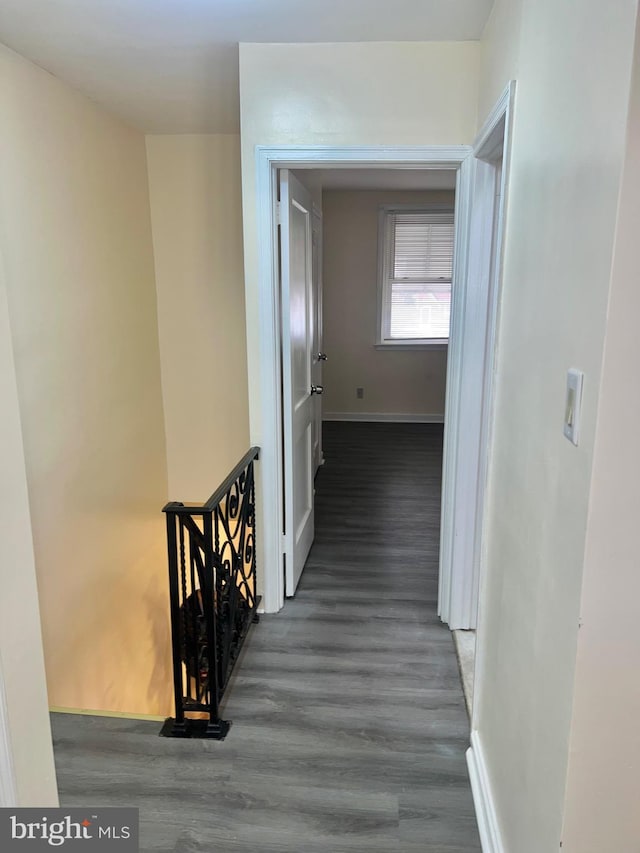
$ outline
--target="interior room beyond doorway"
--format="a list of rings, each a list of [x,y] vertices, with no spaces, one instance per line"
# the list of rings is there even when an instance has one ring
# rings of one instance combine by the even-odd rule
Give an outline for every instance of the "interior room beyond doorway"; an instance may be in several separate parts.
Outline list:
[[[382,253],[380,219],[384,209],[422,210],[453,213],[455,202],[456,170],[342,169],[296,170],[296,175],[310,190],[322,217],[322,261],[320,291],[321,350],[328,356],[323,365],[321,410],[323,421],[416,422],[442,423],[444,419],[447,358],[447,341],[414,342],[401,340],[381,343],[379,326]]]

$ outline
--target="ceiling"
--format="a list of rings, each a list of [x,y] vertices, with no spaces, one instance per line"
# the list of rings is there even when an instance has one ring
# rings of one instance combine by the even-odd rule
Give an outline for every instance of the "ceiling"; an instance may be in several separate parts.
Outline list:
[[[409,190],[419,191],[424,190],[455,190],[457,171],[448,169],[414,169],[328,168],[319,169],[296,170],[296,173],[309,189],[336,190],[390,190],[394,191]]]
[[[145,132],[239,132],[238,42],[446,41],[479,39],[494,0],[0,0],[0,41]]]

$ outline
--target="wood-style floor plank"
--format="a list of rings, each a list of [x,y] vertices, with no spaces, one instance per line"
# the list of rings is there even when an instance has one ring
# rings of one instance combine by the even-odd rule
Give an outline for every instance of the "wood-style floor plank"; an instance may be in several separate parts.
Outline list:
[[[316,538],[297,593],[277,616],[265,616],[252,632],[228,691],[224,713],[234,724],[224,743],[159,739],[157,723],[53,714],[54,744],[62,804],[71,805],[139,805],[143,851],[183,853],[413,853],[473,853],[480,848],[464,755],[468,742],[468,724],[451,635],[436,615],[442,428],[434,425],[329,423],[324,427],[325,461],[316,482]]]

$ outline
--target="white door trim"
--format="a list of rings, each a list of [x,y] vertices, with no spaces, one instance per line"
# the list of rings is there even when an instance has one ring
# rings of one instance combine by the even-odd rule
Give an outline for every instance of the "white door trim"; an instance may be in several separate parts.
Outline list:
[[[17,795],[15,773],[12,756],[12,750],[9,729],[9,721],[7,704],[2,670],[0,666],[0,808],[8,808],[17,806]]]
[[[446,431],[438,613],[451,629],[476,629],[482,560],[482,533],[493,399],[493,381],[502,261],[502,248],[515,83],[510,82],[482,128],[473,147],[474,160],[468,176],[472,184],[464,290],[464,307],[454,314],[461,326],[452,332],[461,349],[455,356],[460,369],[454,384],[447,384],[447,417],[454,413],[456,423],[465,425],[463,429]],[[499,197],[496,203],[496,163],[502,160]]]
[[[496,261],[491,284],[495,318],[491,332],[487,339],[487,353],[491,355],[485,360],[485,404],[481,429],[481,442],[484,450],[478,485],[479,498],[476,502],[476,546],[474,570],[474,582],[477,586],[477,628],[474,680],[474,702],[471,711],[472,745],[474,731],[478,725],[476,700],[479,696],[485,669],[483,617],[482,605],[483,597],[483,582],[486,575],[485,498],[489,482],[488,473],[491,466],[491,441],[494,415],[495,363],[499,343],[498,336],[500,318],[499,310],[504,254],[505,223],[508,211],[509,195],[509,178],[513,137],[514,106],[517,86],[516,81],[511,81],[485,122],[474,145],[474,153],[477,158],[495,157],[495,139],[503,125],[503,146],[502,169],[500,185],[500,201],[496,222],[496,245],[494,251]]]
[[[466,257],[470,184],[461,167],[473,151],[468,145],[458,146],[365,146],[361,147],[301,146],[256,146],[256,171],[259,310],[260,398],[250,400],[251,433],[261,447],[261,462],[257,474],[260,481],[260,528],[262,540],[263,604],[265,612],[277,612],[284,604],[284,584],[282,534],[282,466],[280,368],[280,311],[278,295],[278,268],[276,182],[277,168],[342,168],[457,169],[459,173],[456,197],[456,251],[458,257]],[[448,383],[458,384],[460,380],[456,358],[451,356],[455,346],[449,350]],[[454,314],[461,306],[461,301],[454,298]],[[455,288],[462,285],[454,272]],[[458,428],[453,422],[445,430]]]
[[[456,204],[456,226],[452,297],[450,338],[448,348],[443,458],[438,597],[438,614],[445,623],[449,623],[449,604],[454,598],[453,588],[456,577],[454,569],[455,523],[457,507],[466,498],[458,489],[457,479],[458,461],[464,440],[469,440],[469,432],[461,427],[461,393],[464,377],[464,338],[466,326],[466,315],[469,243],[469,223],[471,212],[471,196],[475,165],[473,158],[469,156],[462,164],[458,182]]]

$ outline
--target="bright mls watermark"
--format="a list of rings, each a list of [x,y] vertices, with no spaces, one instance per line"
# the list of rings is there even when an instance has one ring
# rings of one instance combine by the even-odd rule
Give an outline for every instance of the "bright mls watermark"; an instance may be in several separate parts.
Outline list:
[[[137,808],[95,808],[91,809],[69,808],[42,809],[26,808],[0,808],[0,851],[4,852],[57,850],[72,851],[100,851],[116,853],[139,853],[139,812]]]

